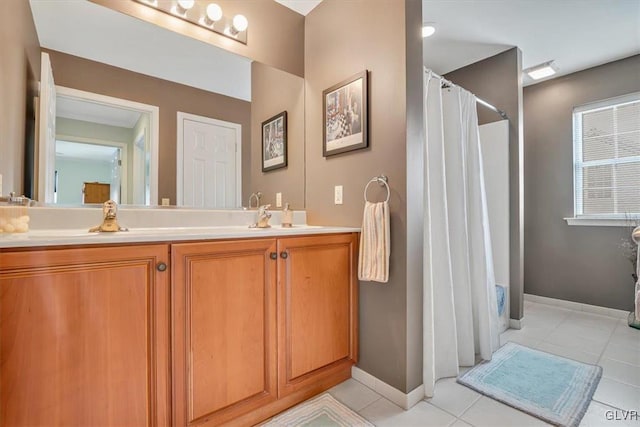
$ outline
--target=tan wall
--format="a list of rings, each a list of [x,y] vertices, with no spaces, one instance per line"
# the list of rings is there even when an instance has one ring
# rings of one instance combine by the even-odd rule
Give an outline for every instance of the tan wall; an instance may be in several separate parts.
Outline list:
[[[288,202],[292,209],[304,209],[304,164],[305,160],[304,155],[304,80],[300,77],[287,73],[254,61],[251,72],[252,77],[251,84],[252,95],[251,116],[251,143],[250,192],[260,191],[263,195],[260,203],[271,204],[272,208],[276,208],[275,192],[282,192],[283,205]],[[288,167],[266,172],[262,172],[262,135],[261,126],[262,122],[285,110],[287,111],[288,131],[287,139],[288,151]],[[243,204],[248,202],[243,199]]]
[[[569,226],[563,218],[573,216],[573,152],[572,111],[575,106],[640,91],[640,54],[631,57],[526,87],[524,91],[525,145],[525,209],[525,291],[531,294],[630,311],[633,306],[633,294],[632,265],[624,256],[620,246],[623,238],[629,238],[630,230],[626,227]]]
[[[244,14],[249,21],[247,45],[243,44],[200,27],[186,25],[181,21],[167,14],[144,5],[128,0],[90,0],[96,3],[126,13],[137,18],[189,36],[238,54],[300,76],[304,76],[304,29],[305,21],[303,16],[271,0],[217,0],[216,3],[220,5],[226,17],[232,17],[236,14]]]
[[[213,93],[122,69],[55,51],[46,50],[50,55],[56,84],[81,90],[143,103],[158,106],[160,114],[158,198],[170,198],[173,205],[176,200],[176,159],[177,113],[179,111],[241,124],[242,128],[242,149],[244,154],[250,152],[250,126],[251,106],[249,102]],[[243,156],[243,201],[248,193],[250,162],[249,156]]]
[[[403,391],[407,389],[407,306],[406,295],[406,108],[405,3],[395,0],[325,0],[306,17],[305,30],[305,69],[306,97],[305,103],[306,145],[306,206],[310,224],[361,226],[364,202],[363,190],[368,180],[377,175],[384,174],[388,176],[392,193],[390,200],[392,245],[389,284],[360,282],[360,367],[380,379]],[[369,110],[369,148],[326,158],[322,154],[322,90],[366,69],[370,71]],[[334,205],[334,185],[344,185],[344,205]],[[383,198],[383,192],[376,185],[369,194],[371,200]]]
[[[40,76],[40,55],[39,44],[28,0],[2,0],[0,4],[0,173],[3,177],[0,193],[5,195],[12,191],[23,194],[23,180],[25,145],[25,130],[28,124],[27,115],[28,106],[27,99],[30,103],[36,94],[35,88]]]
[[[524,191],[523,102],[521,51],[516,47],[504,52],[449,73],[445,77],[505,112],[509,120],[509,191],[510,223],[509,227],[510,245],[509,253],[510,285],[510,317],[519,320],[523,315],[524,271]],[[498,114],[482,106],[478,106],[478,116],[480,125],[502,119]]]

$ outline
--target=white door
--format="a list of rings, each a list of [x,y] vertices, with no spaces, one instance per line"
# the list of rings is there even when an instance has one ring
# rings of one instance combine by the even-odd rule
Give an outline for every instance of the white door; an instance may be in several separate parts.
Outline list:
[[[213,208],[239,208],[241,204],[241,125],[183,113],[178,113],[178,172],[177,187],[178,205],[194,207]]]
[[[56,104],[56,91],[50,59],[48,53],[41,53],[41,71],[39,113],[38,169],[38,187],[37,194],[39,202],[54,203],[55,173]]]

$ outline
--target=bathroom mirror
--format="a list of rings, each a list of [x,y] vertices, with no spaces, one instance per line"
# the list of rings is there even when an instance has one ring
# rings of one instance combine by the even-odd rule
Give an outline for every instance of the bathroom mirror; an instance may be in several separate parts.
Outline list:
[[[41,167],[50,167],[57,204],[72,205],[82,203],[82,189],[87,182],[109,183],[109,195],[124,204],[156,205],[166,201],[172,205],[208,208],[240,208],[247,205],[251,193],[262,192],[261,204],[275,204],[275,193],[282,192],[282,200],[296,209],[304,209],[304,79],[294,75],[90,2],[29,0],[42,50],[50,55],[53,77],[58,88],[146,105],[158,109],[156,146],[152,126],[144,136],[132,126],[128,133],[136,133],[126,145],[120,140],[104,145],[104,138],[68,135],[70,120],[87,121],[66,117],[57,118],[56,139],[62,142],[57,158],[64,166],[66,153],[95,153],[96,159],[82,157],[85,167],[95,160],[94,173],[101,164],[101,172],[69,183],[69,171],[49,166],[52,160],[41,161]],[[261,169],[261,144],[260,123],[285,109],[289,116],[289,156],[287,168],[263,173]],[[221,156],[202,159],[200,154],[233,150],[228,162],[219,167]],[[209,143],[224,138],[235,141],[224,147]],[[101,118],[90,132],[98,133],[108,119]],[[153,123],[151,111],[141,111],[136,123],[146,117]],[[115,169],[106,166],[117,164],[127,171],[115,177]],[[208,192],[210,197],[198,197]],[[65,188],[72,184],[71,193]]]

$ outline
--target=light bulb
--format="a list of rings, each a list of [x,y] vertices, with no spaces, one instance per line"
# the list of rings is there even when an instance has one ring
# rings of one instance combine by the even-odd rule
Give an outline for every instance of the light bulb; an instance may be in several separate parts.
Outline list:
[[[211,21],[210,25],[214,22],[219,21],[222,17],[223,16],[221,7],[214,3],[212,3],[207,6],[206,11],[206,16],[209,21]]]
[[[175,9],[173,9],[173,12],[178,14],[181,15],[185,15],[187,11],[193,7],[195,2],[195,0],[178,0]]]
[[[194,6],[195,0],[178,0],[177,2],[180,7],[181,8],[185,10],[185,11],[190,9]]]
[[[244,15],[238,14],[233,17],[233,26],[232,31],[233,29],[236,35],[239,32],[245,31],[248,27],[248,21],[246,17]]]

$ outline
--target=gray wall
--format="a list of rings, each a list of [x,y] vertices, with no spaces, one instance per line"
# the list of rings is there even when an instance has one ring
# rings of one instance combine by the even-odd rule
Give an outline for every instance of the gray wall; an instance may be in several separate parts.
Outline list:
[[[416,325],[421,319],[414,309],[419,302],[407,300],[419,294],[415,287],[422,283],[408,283],[407,266],[407,137],[408,103],[407,88],[415,85],[415,67],[421,67],[406,57],[409,53],[421,59],[421,42],[417,37],[420,27],[421,5],[420,0],[325,0],[305,18],[305,44],[306,206],[310,224],[361,226],[364,202],[362,192],[368,180],[377,175],[387,174],[390,186],[391,240],[390,278],[388,283],[361,282],[360,289],[359,367],[405,393],[422,383],[420,342],[416,341]],[[322,154],[322,91],[327,88],[365,69],[369,70],[369,148],[326,158]],[[333,205],[334,185],[343,185],[344,205]],[[371,188],[368,197],[380,199],[385,195],[380,188]],[[411,79],[407,78],[407,63],[414,67]],[[410,40],[405,33],[406,25],[411,25]]]
[[[504,52],[449,73],[445,77],[505,112],[509,119],[509,195],[510,223],[509,227],[510,237],[510,317],[514,319],[522,319],[523,312],[524,272],[524,197],[523,120],[523,93],[521,77],[521,51],[516,47]],[[480,125],[502,119],[498,114],[482,106],[478,106],[478,116]]]
[[[424,113],[423,82],[424,76],[422,50],[423,39],[421,34],[422,22],[422,0],[410,0],[405,3],[406,42],[406,158],[407,242],[406,260],[407,278],[407,384],[406,391],[410,391],[423,383],[423,269],[424,177]]]
[[[626,310],[632,309],[633,282],[631,278],[632,268],[630,262],[624,258],[618,244],[628,231],[623,227],[603,227],[569,226],[562,218],[573,216],[573,172],[572,107],[640,90],[640,55],[628,58],[527,87],[524,92],[525,136],[525,292],[537,295]]]

